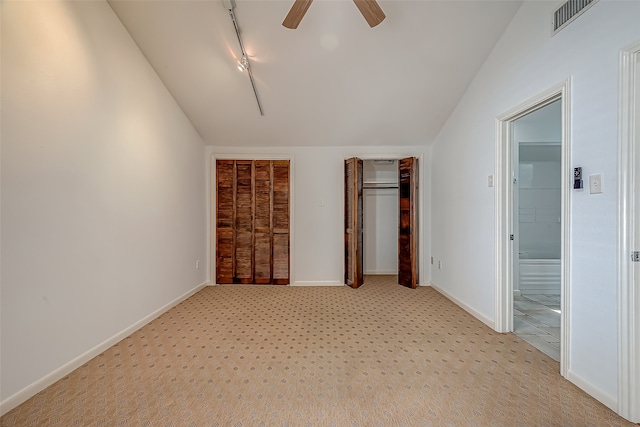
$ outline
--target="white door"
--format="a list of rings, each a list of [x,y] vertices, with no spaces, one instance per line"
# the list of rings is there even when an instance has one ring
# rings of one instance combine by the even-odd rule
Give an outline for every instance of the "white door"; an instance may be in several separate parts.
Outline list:
[[[512,272],[513,290],[514,297],[520,295],[520,271],[519,267],[520,263],[519,222],[519,200],[520,196],[519,181],[519,141],[513,141],[512,174],[512,187],[513,213],[511,221],[512,238],[512,257],[513,261]]]
[[[631,226],[634,230],[633,243],[633,250],[640,251],[640,123],[638,123],[638,114],[640,114],[640,50],[635,53],[636,60],[635,69],[634,84],[635,94],[634,109],[635,113],[631,116],[630,120],[632,120],[631,129],[635,129],[634,154],[635,163],[634,166],[634,192],[633,211],[634,215]],[[635,338],[633,336],[631,346],[635,345],[635,349],[634,353],[636,358],[632,373],[635,370],[636,377],[631,388],[635,388],[630,395],[635,396],[635,402],[631,402],[632,409],[630,415],[631,420],[635,422],[640,422],[640,363],[638,363],[638,357],[640,357],[640,314],[636,303],[635,310],[635,314],[629,317],[635,320]],[[640,299],[640,262],[633,262],[634,291],[633,294],[637,303]]]

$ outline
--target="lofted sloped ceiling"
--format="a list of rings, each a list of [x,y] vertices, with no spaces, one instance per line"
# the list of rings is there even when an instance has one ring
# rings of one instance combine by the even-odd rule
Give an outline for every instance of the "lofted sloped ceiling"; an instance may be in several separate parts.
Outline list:
[[[206,144],[224,146],[264,146],[415,145],[429,144],[436,136],[478,70],[521,4],[522,0],[378,1],[387,17],[380,25],[370,29],[352,0],[314,0],[297,30],[285,29],[281,24],[294,0],[237,0],[235,11],[264,112],[260,115],[247,73],[236,69],[241,53],[228,11],[220,0],[109,0],[110,5],[199,133]]]

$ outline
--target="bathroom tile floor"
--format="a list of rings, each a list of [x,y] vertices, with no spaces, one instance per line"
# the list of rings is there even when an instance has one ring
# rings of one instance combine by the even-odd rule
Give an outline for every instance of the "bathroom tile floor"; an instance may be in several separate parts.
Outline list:
[[[560,295],[521,295],[519,296],[514,296],[514,333],[524,340],[555,360],[559,362],[560,356]]]

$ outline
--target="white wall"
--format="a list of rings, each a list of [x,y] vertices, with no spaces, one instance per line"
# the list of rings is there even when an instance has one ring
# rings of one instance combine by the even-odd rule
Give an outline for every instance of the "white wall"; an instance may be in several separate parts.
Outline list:
[[[344,283],[344,159],[355,156],[365,158],[382,154],[386,158],[407,157],[411,156],[422,157],[420,172],[423,176],[424,182],[428,182],[430,164],[428,152],[424,146],[401,146],[397,147],[280,147],[274,148],[248,147],[207,147],[208,157],[212,155],[220,157],[256,158],[274,156],[290,156],[292,160],[293,207],[291,261],[291,285],[339,285]],[[423,185],[420,197],[424,221],[420,237],[425,246],[420,256],[427,261],[430,236],[428,209],[430,197],[429,188]],[[425,261],[424,269],[420,271],[420,283],[429,284],[430,267]],[[319,206],[322,199],[324,206]]]
[[[603,401],[614,405],[617,398],[617,337],[616,260],[618,59],[620,50],[640,38],[640,2],[602,0],[554,37],[550,38],[549,19],[556,2],[525,2],[483,66],[432,147],[432,253],[438,259],[443,260],[443,269],[432,271],[432,282],[489,319],[495,319],[496,244],[495,239],[495,189],[487,187],[487,176],[495,173],[495,118],[571,77],[571,153],[573,166],[582,166],[584,175],[604,173],[604,194],[591,195],[587,192],[570,192],[571,202],[571,284],[571,332],[569,376]],[[467,255],[461,269],[460,248],[465,248]]]
[[[398,161],[388,164],[376,164],[374,160],[364,160],[363,165],[364,188],[363,193],[363,266],[364,274],[397,274],[398,270],[399,201],[398,187]]]
[[[205,282],[206,269],[195,270],[195,260],[206,260],[206,224],[204,150],[201,140],[112,11],[106,2],[22,2],[3,1],[2,12],[1,247],[1,334],[0,397],[5,411],[63,371],[62,367]]]

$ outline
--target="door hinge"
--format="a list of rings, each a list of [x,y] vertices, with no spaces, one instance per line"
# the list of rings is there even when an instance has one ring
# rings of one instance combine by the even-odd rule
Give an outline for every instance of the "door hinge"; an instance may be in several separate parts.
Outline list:
[[[640,262],[640,251],[633,251],[631,254],[631,261],[634,262]]]
[[[514,239],[514,234],[510,234],[509,240],[510,239],[512,242]]]

